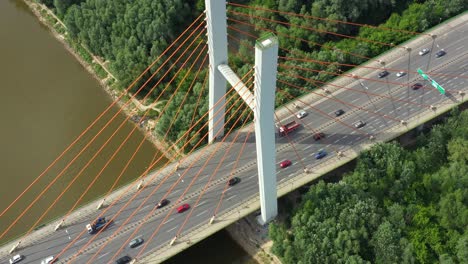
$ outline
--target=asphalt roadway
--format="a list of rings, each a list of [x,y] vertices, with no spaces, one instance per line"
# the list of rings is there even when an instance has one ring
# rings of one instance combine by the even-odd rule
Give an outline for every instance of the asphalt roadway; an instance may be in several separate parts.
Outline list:
[[[371,135],[378,136],[392,127],[424,110],[430,105],[453,104],[456,100],[457,91],[467,91],[467,83],[468,56],[466,51],[468,44],[468,25],[464,23],[452,28],[436,39],[434,48],[430,54],[419,56],[418,51],[423,48],[431,48],[432,40],[425,35],[426,41],[420,41],[420,45],[411,47],[410,71],[414,71],[418,68],[426,70],[430,59],[429,70],[436,74],[429,74],[448,91],[448,95],[442,95],[419,76],[412,73],[399,78],[395,75],[397,71],[391,71],[387,77],[381,79],[376,76],[382,70],[376,70],[363,77],[369,80],[354,80],[346,87],[353,90],[339,89],[331,94],[317,91],[323,98],[313,102],[298,101],[297,105],[308,112],[307,116],[299,120],[293,116],[299,109],[290,109],[293,114],[282,112],[280,123],[284,124],[295,119],[302,126],[287,137],[277,138],[276,144],[277,154],[277,181],[281,182],[303,172],[304,166],[312,168],[336,155],[337,151],[343,151],[368,140]],[[234,142],[228,141],[208,160],[209,155],[199,151],[190,158],[194,165],[187,169],[180,169],[169,178],[156,192],[152,193],[157,184],[153,184],[141,190],[133,201],[125,207],[126,201],[119,202],[107,211],[106,218],[114,218],[114,222],[100,234],[90,235],[86,233],[75,239],[85,229],[85,225],[99,215],[98,211],[54,233],[15,253],[24,255],[25,259],[19,263],[40,263],[42,259],[52,255],[56,255],[69,245],[67,250],[60,255],[59,262],[69,261],[72,256],[91,240],[85,253],[79,254],[72,263],[110,263],[117,258],[126,255],[135,258],[144,247],[139,259],[170,242],[189,213],[192,213],[182,230],[183,234],[210,220],[242,147],[246,132],[242,136]],[[258,192],[255,143],[254,134],[251,133],[240,159],[241,164],[237,165],[235,176],[241,178],[241,182],[227,189],[218,215],[234,209]],[[408,67],[408,56],[401,55],[384,67],[406,71]],[[169,205],[161,209],[154,210],[156,204],[174,183],[175,187],[166,198],[171,201]],[[166,218],[167,211],[184,203],[190,204],[194,210],[178,214],[175,210]],[[138,248],[130,249],[127,240],[140,236],[146,241]],[[211,177],[212,183],[198,204],[194,206],[200,192]],[[422,88],[413,91],[406,84],[409,78],[410,85],[417,81],[426,85]],[[329,155],[317,161],[315,155],[319,149],[324,149]],[[293,162],[290,167],[281,169],[278,164],[287,158]],[[326,138],[316,141],[311,136],[318,131],[325,133]],[[443,48],[448,53],[440,58],[435,58],[435,52]],[[358,119],[366,123],[364,127],[357,129],[353,125]],[[0,263],[7,263],[11,255],[1,255]],[[342,108],[346,113],[339,117],[335,117],[334,112]],[[164,220],[164,223],[154,238],[150,239],[153,233]],[[151,216],[140,226],[138,222],[149,214]],[[125,229],[114,236],[114,231],[125,225]],[[185,191],[186,194],[180,203],[176,202]],[[186,191],[189,183],[195,179],[193,186]],[[137,213],[130,217],[131,213],[140,206]],[[101,248],[100,244],[105,241],[109,242]],[[140,207],[147,196],[151,197]],[[123,207],[121,214],[116,213]],[[122,251],[117,252],[123,246]]]

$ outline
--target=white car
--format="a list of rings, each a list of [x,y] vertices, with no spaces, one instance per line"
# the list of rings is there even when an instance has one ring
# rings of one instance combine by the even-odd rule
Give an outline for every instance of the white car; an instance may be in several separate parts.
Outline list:
[[[396,74],[397,77],[401,77],[405,75],[406,75],[406,73],[402,71],[401,71],[397,73]]]
[[[9,262],[11,264],[17,263],[24,259],[24,256],[19,254],[18,254],[14,256],[9,260]]]
[[[419,51],[419,55],[422,56],[430,52],[430,49],[426,48],[423,49]]]
[[[41,261],[41,264],[49,264],[55,262],[54,257],[55,256],[50,256],[46,258]]]
[[[302,110],[300,111],[296,114],[297,119],[298,118],[301,119],[305,117],[305,115],[306,117],[308,113],[306,111]]]

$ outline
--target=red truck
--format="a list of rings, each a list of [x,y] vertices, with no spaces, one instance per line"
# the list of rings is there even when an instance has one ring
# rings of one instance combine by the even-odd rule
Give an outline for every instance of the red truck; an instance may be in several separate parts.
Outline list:
[[[300,124],[295,121],[290,122],[280,127],[279,128],[279,135],[280,137],[285,136],[291,132],[297,129],[300,125]]]

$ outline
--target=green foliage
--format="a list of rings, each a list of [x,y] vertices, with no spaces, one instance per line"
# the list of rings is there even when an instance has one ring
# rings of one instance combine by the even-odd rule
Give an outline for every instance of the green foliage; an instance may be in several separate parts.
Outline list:
[[[422,144],[415,150],[405,150],[394,143],[380,144],[361,154],[358,159],[356,169],[339,183],[318,183],[304,196],[302,203],[288,223],[270,224],[270,237],[273,241],[273,251],[286,263],[468,263],[468,166],[466,151],[466,140],[468,133],[468,111],[463,111],[448,119],[445,124],[436,126],[433,131],[422,140]],[[432,166],[420,166],[418,162],[430,160]],[[440,161],[434,161],[434,156],[439,156]]]

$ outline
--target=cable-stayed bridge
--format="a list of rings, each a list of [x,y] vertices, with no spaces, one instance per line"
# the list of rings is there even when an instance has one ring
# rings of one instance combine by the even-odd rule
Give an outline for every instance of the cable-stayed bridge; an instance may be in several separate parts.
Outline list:
[[[153,263],[160,262],[259,208],[256,142],[254,127],[247,117],[253,113],[248,105],[241,103],[241,97],[234,93],[237,84],[232,84],[221,100],[212,103],[231,113],[224,122],[242,127],[237,130],[227,128],[217,134],[208,128],[208,110],[202,119],[196,120],[192,117],[192,126],[176,142],[206,141],[210,132],[215,142],[203,148],[197,148],[199,144],[185,150],[188,154],[157,170],[151,170],[161,157],[155,157],[145,173],[134,183],[106,195],[106,199],[75,211],[76,204],[60,219],[37,231],[32,230],[42,220],[41,216],[23,238],[4,244],[0,251],[0,260],[6,263],[13,254],[24,255],[23,263],[37,263],[48,256],[53,256],[63,263],[109,263],[126,254],[139,263]],[[308,77],[307,73],[317,71],[300,63],[294,64],[288,62],[310,62],[326,65],[340,65],[336,62],[311,59],[292,52],[283,57],[280,42],[276,93],[290,100],[295,98],[291,91],[301,91],[307,94],[277,109],[273,117],[278,127],[294,122],[299,124],[299,128],[275,139],[276,155],[276,177],[279,196],[285,194],[355,158],[359,152],[377,143],[390,140],[466,101],[468,57],[466,51],[468,27],[467,23],[468,15],[464,14],[424,34],[404,32],[415,36],[412,40],[399,46],[389,43],[373,43],[395,47],[392,50],[361,65],[342,65],[347,67],[356,66],[349,72],[320,70],[320,74],[329,74],[338,77],[328,84]],[[195,72],[205,84],[209,78],[198,74],[208,65],[206,30],[202,14],[165,52],[167,65],[156,70],[175,71],[180,83],[186,81],[182,69]],[[236,46],[258,38],[254,33],[245,31],[249,23],[239,11],[228,11],[228,40]],[[92,235],[87,234],[85,226],[103,215],[112,222],[107,227]],[[249,91],[254,87],[254,69],[239,78]],[[157,87],[161,92],[155,103],[159,102],[169,85],[178,86],[173,77],[165,87],[158,87],[161,81],[155,80],[152,89]],[[418,73],[418,69],[422,70],[445,89],[445,95]],[[4,237],[12,226],[20,223],[23,212],[8,227],[2,227],[0,238]],[[132,250],[127,244],[136,237],[143,237],[144,243]],[[173,115],[171,125],[184,115],[183,102]],[[312,89],[293,83],[293,79],[300,79],[319,89]],[[177,209],[184,204],[191,205],[187,211],[178,214]],[[160,209],[155,205],[164,198],[170,203]],[[231,187],[227,182],[236,176],[241,181]],[[264,28],[259,30],[279,35],[284,33]],[[8,208],[3,209],[0,217],[21,198],[22,193]],[[282,168],[280,162],[290,160],[292,165]],[[169,95],[162,112],[174,97]],[[181,151],[175,144],[167,151]],[[126,151],[123,141],[117,151]],[[53,208],[53,204],[44,211],[44,216]],[[430,49],[426,54],[418,54],[424,49]],[[353,56],[361,55],[335,50]],[[323,149],[324,157],[316,156]],[[247,65],[250,58],[242,58]],[[297,115],[302,110],[306,116]],[[66,172],[66,167],[57,177]],[[201,135],[203,129],[209,131]],[[29,205],[34,206],[35,199]],[[53,180],[48,188],[53,187]]]

